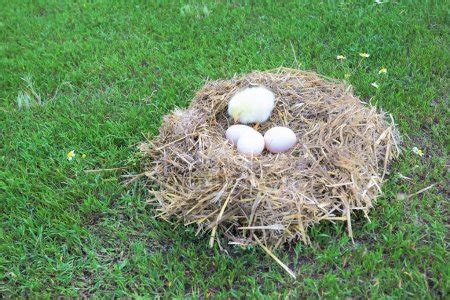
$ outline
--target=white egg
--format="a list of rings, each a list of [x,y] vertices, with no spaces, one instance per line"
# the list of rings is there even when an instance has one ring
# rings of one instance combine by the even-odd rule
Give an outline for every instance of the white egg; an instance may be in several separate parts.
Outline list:
[[[265,146],[267,150],[273,153],[278,153],[287,151],[294,146],[297,140],[295,133],[290,129],[286,127],[273,127],[266,132],[264,136]]]
[[[247,132],[257,132],[252,128],[250,127],[245,125],[237,124],[238,125],[233,125],[229,127],[226,131],[225,135],[228,140],[234,145],[236,145],[241,135]]]
[[[237,143],[237,149],[240,154],[252,156],[257,156],[261,154],[264,149],[264,139],[262,135],[258,132],[254,130],[253,131],[249,131],[242,134]]]

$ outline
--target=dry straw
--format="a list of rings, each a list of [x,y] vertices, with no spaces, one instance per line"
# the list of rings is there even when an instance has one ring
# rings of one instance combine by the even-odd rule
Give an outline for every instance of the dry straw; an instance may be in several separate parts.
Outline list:
[[[307,228],[321,221],[346,221],[349,234],[352,238],[352,211],[361,210],[366,216],[378,195],[390,161],[399,154],[398,137],[392,118],[356,98],[348,85],[310,72],[281,68],[272,71],[251,73],[247,75],[208,83],[198,92],[187,109],[176,111],[165,117],[157,137],[141,148],[146,156],[145,167],[151,194],[149,201],[155,202],[162,218],[179,220],[186,225],[195,224],[199,232],[210,232],[210,245],[224,237],[230,244],[248,245],[253,244],[264,244],[273,249],[285,242],[298,241],[309,242]],[[248,86],[266,86],[276,94],[276,106],[268,122],[261,124],[260,133],[274,126],[287,126],[297,134],[298,142],[292,150],[283,154],[272,154],[264,152],[262,156],[253,158],[240,156],[224,137],[225,130],[233,123],[226,113],[228,101],[238,91]]]

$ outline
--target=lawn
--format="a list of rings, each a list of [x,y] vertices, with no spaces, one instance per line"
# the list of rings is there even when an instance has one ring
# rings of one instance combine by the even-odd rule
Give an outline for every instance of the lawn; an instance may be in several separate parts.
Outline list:
[[[449,294],[448,239],[448,103],[450,54],[449,50],[449,1],[349,1],[215,1],[182,3],[178,1],[4,1],[0,13],[0,221],[0,296],[82,295],[87,296],[239,297],[244,296],[336,298],[350,297],[445,298]],[[146,202],[147,196],[140,181],[123,186],[124,175],[140,172],[136,144],[156,134],[163,115],[178,107],[186,107],[194,94],[207,80],[225,78],[255,70],[270,69],[281,66],[305,69],[348,81],[360,98],[393,114],[403,138],[403,154],[393,165],[381,196],[370,214],[371,224],[359,215],[353,225],[355,244],[347,237],[345,224],[322,223],[310,230],[312,245],[295,244],[275,253],[299,275],[295,282],[261,249],[228,247],[228,253],[208,248],[208,236],[194,236],[195,228],[178,226],[155,219],[155,208]],[[75,149],[75,158],[68,161],[66,154]],[[423,151],[423,156],[413,153],[413,146]],[[336,60],[337,54],[346,56],[346,60]],[[359,57],[362,52],[370,54],[368,58]],[[387,74],[377,74],[384,66]],[[426,192],[414,194],[432,185]]]

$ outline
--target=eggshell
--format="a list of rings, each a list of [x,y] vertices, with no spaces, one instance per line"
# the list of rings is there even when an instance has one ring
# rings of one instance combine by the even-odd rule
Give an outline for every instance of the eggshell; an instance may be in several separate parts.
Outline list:
[[[254,130],[253,131],[249,131],[242,134],[237,143],[237,149],[240,154],[252,156],[257,156],[261,154],[264,149],[264,139],[262,135],[258,132]]]
[[[290,129],[286,127],[273,127],[266,132],[264,136],[265,146],[267,150],[273,153],[278,153],[287,151],[294,146],[297,140],[295,133]]]
[[[225,135],[228,140],[234,145],[236,145],[241,135],[247,132],[257,132],[252,128],[250,127],[245,125],[237,124],[238,125],[233,125],[229,127],[226,131]]]

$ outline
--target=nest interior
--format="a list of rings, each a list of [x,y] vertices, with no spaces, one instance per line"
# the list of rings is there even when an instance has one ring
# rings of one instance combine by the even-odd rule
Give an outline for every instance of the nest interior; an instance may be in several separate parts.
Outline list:
[[[158,216],[168,220],[173,219],[198,226],[198,232],[210,232],[210,245],[222,237],[232,244],[249,245],[261,241],[270,246],[275,247],[285,242],[298,241],[309,242],[307,231],[308,227],[322,220],[347,222],[348,232],[352,236],[351,220],[353,211],[362,210],[366,216],[380,190],[389,162],[399,154],[398,137],[392,117],[370,105],[362,102],[353,94],[350,86],[338,81],[320,76],[312,72],[281,68],[272,71],[256,72],[226,80],[220,80],[208,83],[198,92],[187,109],[177,110],[165,117],[158,136],[141,147],[145,157],[145,173],[151,195],[149,201],[155,202],[159,211]],[[298,139],[297,143],[288,153],[272,154],[265,151],[262,156],[251,158],[240,155],[224,136],[226,129],[234,123],[227,114],[227,103],[237,91],[250,86],[265,86],[276,94],[275,107],[270,119],[258,128],[261,133],[274,126],[287,126],[295,132]]]

